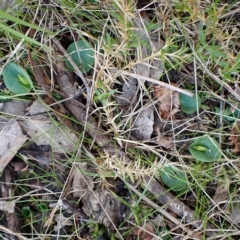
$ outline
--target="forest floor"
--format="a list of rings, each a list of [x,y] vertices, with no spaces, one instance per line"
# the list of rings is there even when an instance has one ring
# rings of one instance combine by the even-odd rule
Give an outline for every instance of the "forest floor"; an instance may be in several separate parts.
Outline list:
[[[191,239],[239,239],[240,233],[240,104],[240,53],[240,2],[228,0],[123,0],[103,1],[28,0],[24,1],[8,1],[0,6],[0,70],[1,74],[0,97],[0,239],[118,239],[135,240],[172,239],[176,240]]]

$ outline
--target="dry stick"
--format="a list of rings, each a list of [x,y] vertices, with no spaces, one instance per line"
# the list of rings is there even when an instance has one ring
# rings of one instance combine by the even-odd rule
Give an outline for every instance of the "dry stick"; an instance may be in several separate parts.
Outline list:
[[[227,90],[239,101],[240,101],[240,95],[232,89],[230,85],[229,85],[225,82],[223,81],[210,71],[207,68],[203,63],[200,58],[199,58],[197,54],[195,54],[196,59],[197,59],[200,64],[202,68],[209,77],[210,77],[220,85],[222,86]]]
[[[15,236],[22,240],[28,240],[30,239],[26,238],[20,234],[18,233],[16,233],[5,227],[1,225],[0,226],[0,230],[2,230],[4,232]]]
[[[13,195],[14,197],[14,187],[12,184],[8,184],[15,181],[15,178],[11,171],[9,166],[7,166],[2,173],[1,180],[7,183],[5,184],[0,184],[0,191],[1,197],[2,197],[9,200]],[[6,227],[7,227],[12,231],[16,233],[16,232],[20,232],[20,227],[19,220],[15,211],[15,203],[11,212],[10,209],[6,210],[4,215],[5,215],[4,223]],[[10,235],[10,238],[13,240],[18,239]],[[12,202],[11,202],[9,206],[12,205]]]
[[[124,181],[124,182],[127,186],[129,188],[145,201],[148,205],[154,208],[160,213],[174,223],[191,236],[195,233],[194,232],[190,230],[190,229],[186,227],[178,220],[165,210],[159,206],[155,203],[145,196],[139,191],[134,187],[123,179],[120,175],[116,173],[120,179]]]
[[[156,80],[152,78],[147,77],[133,73],[131,73],[127,71],[116,69],[110,68],[112,69],[108,69],[110,72],[128,76],[138,79],[142,79],[146,81],[153,82],[151,83],[157,84],[170,89],[174,91],[176,91],[192,97],[193,97],[193,93],[191,93],[187,91],[180,88],[174,86],[170,84],[165,83],[158,80]]]
[[[89,85],[85,79],[85,78],[82,73],[79,69],[79,67],[74,63],[72,59],[63,47],[56,38],[52,38],[52,40],[59,50],[64,56],[69,61],[76,72],[76,74],[80,77],[84,84],[86,88],[88,96],[90,96],[91,90],[89,86]]]
[[[240,12],[240,7],[237,7],[239,8],[230,11],[226,13],[219,17],[221,18],[218,19],[222,19],[228,17],[237,13]]]
[[[199,220],[197,222],[195,217],[194,216],[194,212],[187,206],[179,200],[175,198],[175,196],[170,193],[166,191],[166,189],[157,182],[149,177],[144,177],[143,182],[143,187],[145,188],[154,195],[159,202],[164,205],[167,205],[168,209],[176,214],[183,219],[188,223],[192,225],[196,228],[199,229],[203,224],[203,222]],[[219,231],[219,229],[215,228],[212,224],[208,224],[206,225],[207,229],[205,231],[206,235],[209,236],[213,235],[214,233],[207,230],[215,231]]]

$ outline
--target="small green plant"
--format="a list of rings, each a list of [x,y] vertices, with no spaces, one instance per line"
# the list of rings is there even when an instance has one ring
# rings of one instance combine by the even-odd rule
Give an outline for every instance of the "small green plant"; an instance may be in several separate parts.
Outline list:
[[[71,43],[67,49],[68,54],[70,55],[73,61],[80,69],[82,71],[85,73],[89,72],[92,67],[94,64],[94,50],[91,44],[89,43],[85,40],[81,40]],[[74,70],[74,69],[70,62],[66,59],[66,66],[72,70]]]
[[[193,97],[188,96],[182,93],[180,93],[179,96],[180,101],[180,105],[183,111],[184,112],[190,114],[191,114],[197,111],[199,108],[201,104],[201,100],[199,96],[195,93]]]
[[[230,122],[235,121],[240,118],[240,113],[239,108],[240,110],[240,105],[238,105],[238,107],[233,113],[229,107],[226,107],[222,112],[219,107],[215,107],[215,112],[218,114],[223,116],[226,120]]]
[[[47,204],[46,203],[42,203],[37,205],[37,209],[41,212],[47,212],[49,210]]]
[[[9,90],[11,92],[14,94],[26,94],[30,92],[33,87],[33,84],[31,79],[25,69],[24,69],[16,63],[12,62],[9,62],[4,68],[2,72],[3,79],[6,86]]]
[[[176,167],[171,166],[167,166],[162,170],[161,175],[162,182],[172,190],[177,192],[180,191],[181,191],[187,187],[187,180],[186,176],[183,171],[179,169]]]
[[[24,208],[23,206],[21,210],[23,215],[25,218],[32,218],[33,214],[33,212],[29,206],[24,206]]]
[[[209,136],[204,136],[194,140],[191,144],[189,148],[189,150],[193,157],[200,161],[205,162],[211,162],[216,161],[220,159],[222,155],[218,144],[217,141]]]
[[[116,90],[112,90],[108,92],[105,93],[100,90],[101,89],[97,89],[96,88],[95,93],[96,94],[93,99],[94,101],[98,101],[102,103],[104,105],[102,106],[107,106],[107,104],[106,100],[116,92]]]

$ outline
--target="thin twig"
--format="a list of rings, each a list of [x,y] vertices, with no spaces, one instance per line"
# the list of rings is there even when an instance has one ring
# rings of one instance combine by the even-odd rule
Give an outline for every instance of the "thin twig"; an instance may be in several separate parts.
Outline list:
[[[196,53],[195,56],[196,58],[200,64],[202,68],[209,77],[210,77],[216,82],[220,85],[224,87],[227,90],[239,101],[240,101],[240,97],[238,93],[233,90],[230,85],[229,85],[225,82],[223,81],[214,74],[206,67]]]
[[[28,240],[30,239],[26,238],[25,237],[18,233],[16,233],[7,228],[2,225],[0,225],[0,230],[2,230],[4,232],[15,236],[22,240]]]
[[[193,93],[187,91],[180,88],[174,86],[170,84],[165,83],[158,80],[156,80],[152,78],[147,77],[133,73],[131,73],[127,71],[116,69],[110,68],[112,69],[108,69],[110,72],[119,74],[120,75],[124,75],[129,76],[134,78],[139,79],[145,80],[151,82],[155,84],[157,84],[170,89],[174,91],[176,91],[192,97],[193,97]]]
[[[219,17],[221,18],[218,19],[223,19],[227,17],[232,16],[235,14],[240,12],[240,7],[237,7],[239,8],[230,11],[226,13]]]

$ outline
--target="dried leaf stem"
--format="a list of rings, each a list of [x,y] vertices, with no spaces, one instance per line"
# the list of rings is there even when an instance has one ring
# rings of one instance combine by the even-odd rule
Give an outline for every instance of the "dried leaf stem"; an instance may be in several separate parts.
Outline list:
[[[172,90],[172,91],[176,91],[192,97],[193,97],[193,93],[191,93],[187,91],[172,85],[167,83],[162,82],[158,80],[156,80],[152,78],[147,77],[133,73],[131,73],[127,71],[116,69],[115,69],[111,68],[113,69],[108,69],[110,72],[120,74],[118,75],[122,75],[129,76],[135,78],[139,80],[140,79],[151,82],[155,84],[157,84],[163,86]]]

